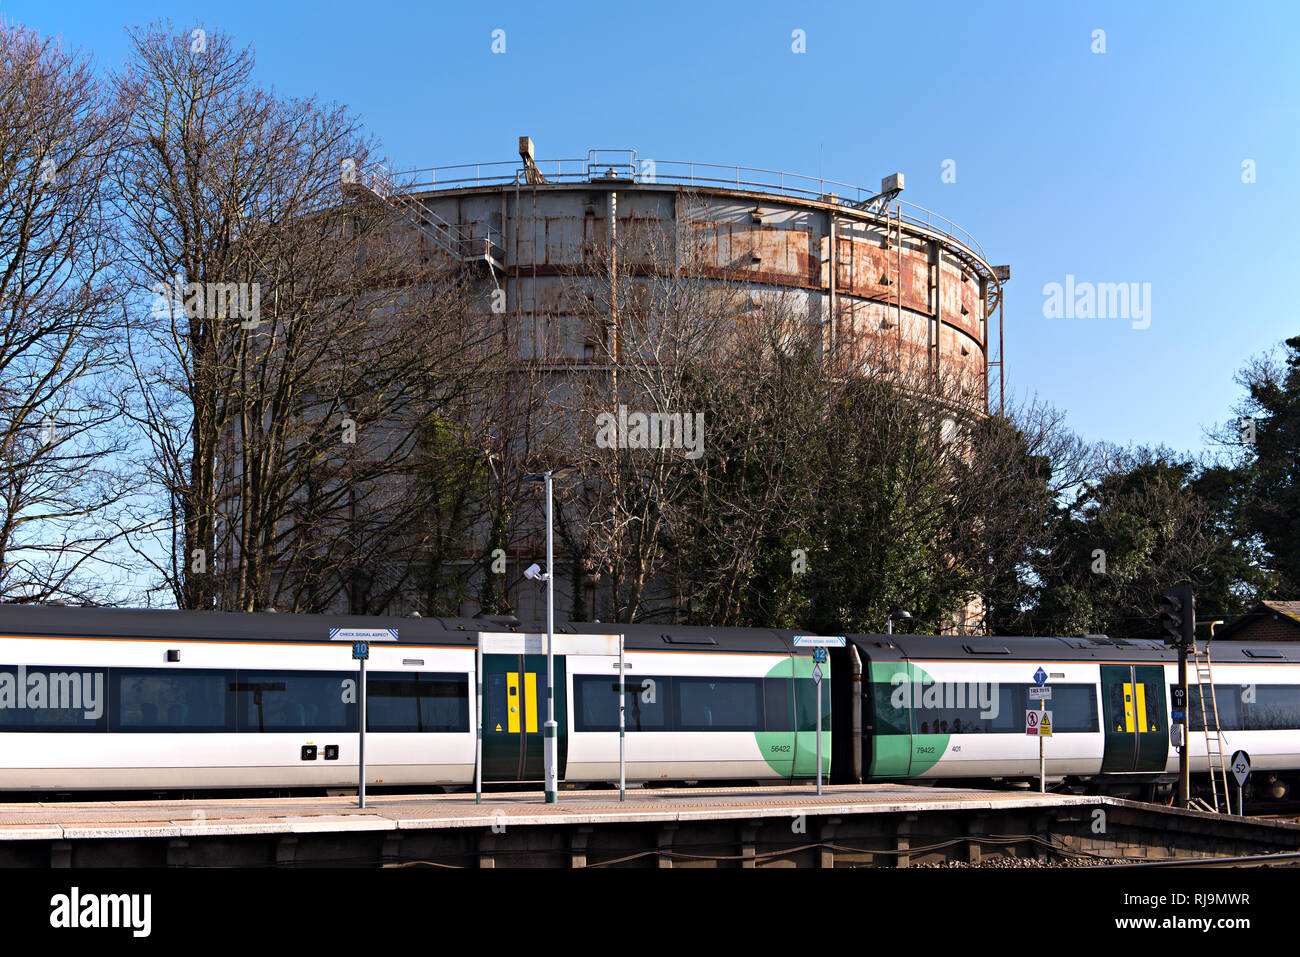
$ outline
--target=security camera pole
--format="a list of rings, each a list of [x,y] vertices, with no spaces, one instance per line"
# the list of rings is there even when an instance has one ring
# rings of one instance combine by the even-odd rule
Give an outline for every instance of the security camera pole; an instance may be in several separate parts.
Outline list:
[[[547,539],[546,569],[543,573],[534,563],[525,572],[526,577],[546,582],[547,608],[547,719],[544,725],[544,782],[546,803],[558,803],[557,744],[557,723],[555,717],[553,635],[553,476],[574,469],[570,464],[545,472],[542,477],[545,484]],[[537,481],[537,476],[529,476],[524,481]]]
[[[553,516],[552,469],[545,473],[546,518],[547,526],[546,588],[547,594],[547,719],[544,726],[544,770],[546,803],[558,803],[557,755],[556,751],[557,737],[557,724],[555,718],[553,648]]]
[[[894,618],[909,620],[913,617],[911,613],[907,611],[891,612],[887,617],[887,635],[893,635],[893,622]]]

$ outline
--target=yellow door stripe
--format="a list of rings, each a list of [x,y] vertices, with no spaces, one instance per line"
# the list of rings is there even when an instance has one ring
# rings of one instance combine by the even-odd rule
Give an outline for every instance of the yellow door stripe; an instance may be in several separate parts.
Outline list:
[[[1124,683],[1123,687],[1124,695],[1124,719],[1126,732],[1133,732],[1135,728],[1134,716],[1133,687],[1133,683]]]
[[[536,681],[537,675],[531,672],[525,674],[525,693],[524,697],[525,719],[525,728],[527,732],[534,733],[538,732],[537,715]]]
[[[519,687],[519,673],[510,671],[507,675],[508,710],[508,733],[519,733],[520,728],[519,715],[520,702]]]
[[[1139,682],[1136,686],[1137,712],[1137,729],[1144,733],[1148,727],[1145,697],[1145,684]]]

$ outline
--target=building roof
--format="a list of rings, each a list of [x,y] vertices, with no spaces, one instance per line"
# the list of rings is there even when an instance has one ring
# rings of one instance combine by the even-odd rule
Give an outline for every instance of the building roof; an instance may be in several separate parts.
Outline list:
[[[1262,602],[1216,631],[1215,639],[1233,637],[1251,640],[1296,640],[1300,633],[1300,601],[1280,600],[1273,599]],[[1238,634],[1246,631],[1250,634]]]

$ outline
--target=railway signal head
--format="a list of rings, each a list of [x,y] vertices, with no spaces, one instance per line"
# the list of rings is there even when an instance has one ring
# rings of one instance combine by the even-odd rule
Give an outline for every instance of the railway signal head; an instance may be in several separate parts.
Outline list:
[[[1195,618],[1195,599],[1190,585],[1181,585],[1176,588],[1164,592],[1162,596],[1162,606],[1159,616],[1160,625],[1163,638],[1171,645],[1183,645],[1191,647],[1194,642]]]

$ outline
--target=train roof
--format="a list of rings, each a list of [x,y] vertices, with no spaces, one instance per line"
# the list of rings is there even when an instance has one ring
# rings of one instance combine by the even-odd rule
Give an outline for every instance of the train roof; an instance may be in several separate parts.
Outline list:
[[[0,604],[0,635],[20,634],[31,636],[134,638],[159,638],[190,640],[318,642],[330,640],[330,628],[397,629],[399,643],[426,644],[461,644],[473,647],[478,632],[510,630],[486,619],[432,618],[399,618],[391,616],[351,616],[308,614],[251,613],[160,609],[136,609],[13,604]]]
[[[542,623],[522,623],[510,617],[453,618],[191,611],[168,609],[134,609],[23,604],[0,604],[0,635],[100,638],[250,641],[318,642],[329,640],[331,629],[398,629],[398,643],[474,646],[480,632],[540,633],[545,630]],[[635,625],[592,622],[556,623],[557,634],[624,634],[627,650],[664,650],[786,653],[792,648],[794,632],[752,628],[715,628],[645,624]]]
[[[195,611],[168,609],[136,609],[0,603],[0,635],[194,640],[314,642],[329,641],[331,629],[398,629],[398,643],[473,647],[480,632],[544,632],[542,623],[522,623],[510,617],[413,617]],[[984,637],[860,634],[847,636],[867,657],[924,660],[1122,660],[1177,661],[1176,650],[1155,639],[1113,639],[1103,635],[1044,637]],[[663,650],[734,653],[786,653],[794,648],[793,637],[804,632],[775,629],[588,622],[566,622],[555,625],[557,634],[623,634],[628,651]],[[1219,641],[1212,644],[1212,661],[1250,663],[1300,663],[1300,643]]]
[[[1092,661],[1134,660],[1177,662],[1178,650],[1156,639],[1117,639],[1102,635],[1035,637],[1024,636],[990,637],[895,635],[856,635],[848,636],[867,656],[902,657],[912,660],[1013,660]],[[1275,663],[1289,662],[1300,663],[1300,643],[1220,641],[1210,644],[1212,662]],[[1204,651],[1207,643],[1198,641],[1198,649]]]

